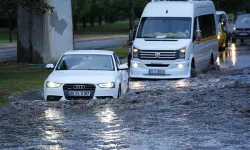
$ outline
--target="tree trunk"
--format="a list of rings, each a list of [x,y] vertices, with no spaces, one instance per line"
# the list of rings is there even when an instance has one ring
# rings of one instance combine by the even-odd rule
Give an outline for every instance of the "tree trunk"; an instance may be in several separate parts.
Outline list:
[[[85,28],[86,28],[86,18],[84,16],[82,19],[82,27]]]
[[[77,25],[77,21],[75,20],[73,24],[75,24],[73,26],[75,27],[73,27],[76,32],[78,29]]]
[[[33,51],[32,44],[33,46],[32,41],[32,11],[30,11],[29,14],[29,63],[32,63],[33,57]]]
[[[99,26],[103,25],[102,24],[102,16],[99,16],[98,20],[99,22]]]
[[[106,15],[104,18],[105,19],[105,23],[108,24],[109,23],[108,18]]]
[[[12,43],[12,18],[10,16],[9,21],[9,42]]]
[[[129,0],[129,10],[130,14],[129,17],[130,15],[129,20],[129,29],[132,30],[134,26],[134,0]]]
[[[94,27],[94,17],[93,16],[91,17],[90,18],[91,27]]]

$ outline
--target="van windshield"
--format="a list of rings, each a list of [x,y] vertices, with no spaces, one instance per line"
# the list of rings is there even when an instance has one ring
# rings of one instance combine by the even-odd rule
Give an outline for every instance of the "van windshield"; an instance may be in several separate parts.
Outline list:
[[[177,39],[190,39],[191,35],[191,18],[187,17],[143,17],[141,21],[137,36],[137,38],[158,38]]]

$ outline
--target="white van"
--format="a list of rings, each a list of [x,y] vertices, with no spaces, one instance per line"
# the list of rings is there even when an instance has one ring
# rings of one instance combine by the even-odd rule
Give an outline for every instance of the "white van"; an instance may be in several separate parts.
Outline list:
[[[134,39],[132,47],[130,51],[130,78],[166,79],[171,78],[187,78],[195,76],[195,70],[199,71],[215,63],[218,55],[218,40],[217,38],[218,32],[216,20],[216,11],[213,2],[208,0],[175,0],[153,0],[148,3],[144,10],[137,30]]]

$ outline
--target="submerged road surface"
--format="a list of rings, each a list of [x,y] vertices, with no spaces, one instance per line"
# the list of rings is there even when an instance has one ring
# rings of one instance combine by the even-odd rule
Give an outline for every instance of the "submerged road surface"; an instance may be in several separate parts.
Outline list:
[[[231,47],[225,52],[221,53],[218,59],[221,69],[211,70],[204,74],[200,74],[197,78],[180,80],[141,80],[130,82],[130,92],[120,100],[101,100],[81,101],[59,102],[45,102],[41,100],[35,100],[31,101],[27,100],[18,101],[13,103],[19,110],[17,114],[0,115],[0,149],[12,150],[21,149],[49,149],[54,150],[91,149],[126,149],[137,150],[141,149],[146,150],[215,150],[219,149],[224,150],[250,150],[250,81],[250,62],[249,45],[237,45]]]

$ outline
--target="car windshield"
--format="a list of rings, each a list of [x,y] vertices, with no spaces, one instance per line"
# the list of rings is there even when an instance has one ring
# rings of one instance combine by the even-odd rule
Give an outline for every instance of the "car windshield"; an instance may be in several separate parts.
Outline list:
[[[177,39],[190,39],[191,35],[190,36],[191,30],[191,18],[187,17],[144,17],[141,22],[140,25],[138,33],[137,38],[158,38]]]
[[[237,18],[236,25],[249,25],[250,23],[250,15],[242,15],[244,16],[240,16]]]
[[[71,55],[64,55],[60,61],[56,69],[57,70],[99,70],[112,71],[116,70],[114,68],[113,60],[111,55],[105,55],[87,54],[73,54]]]

